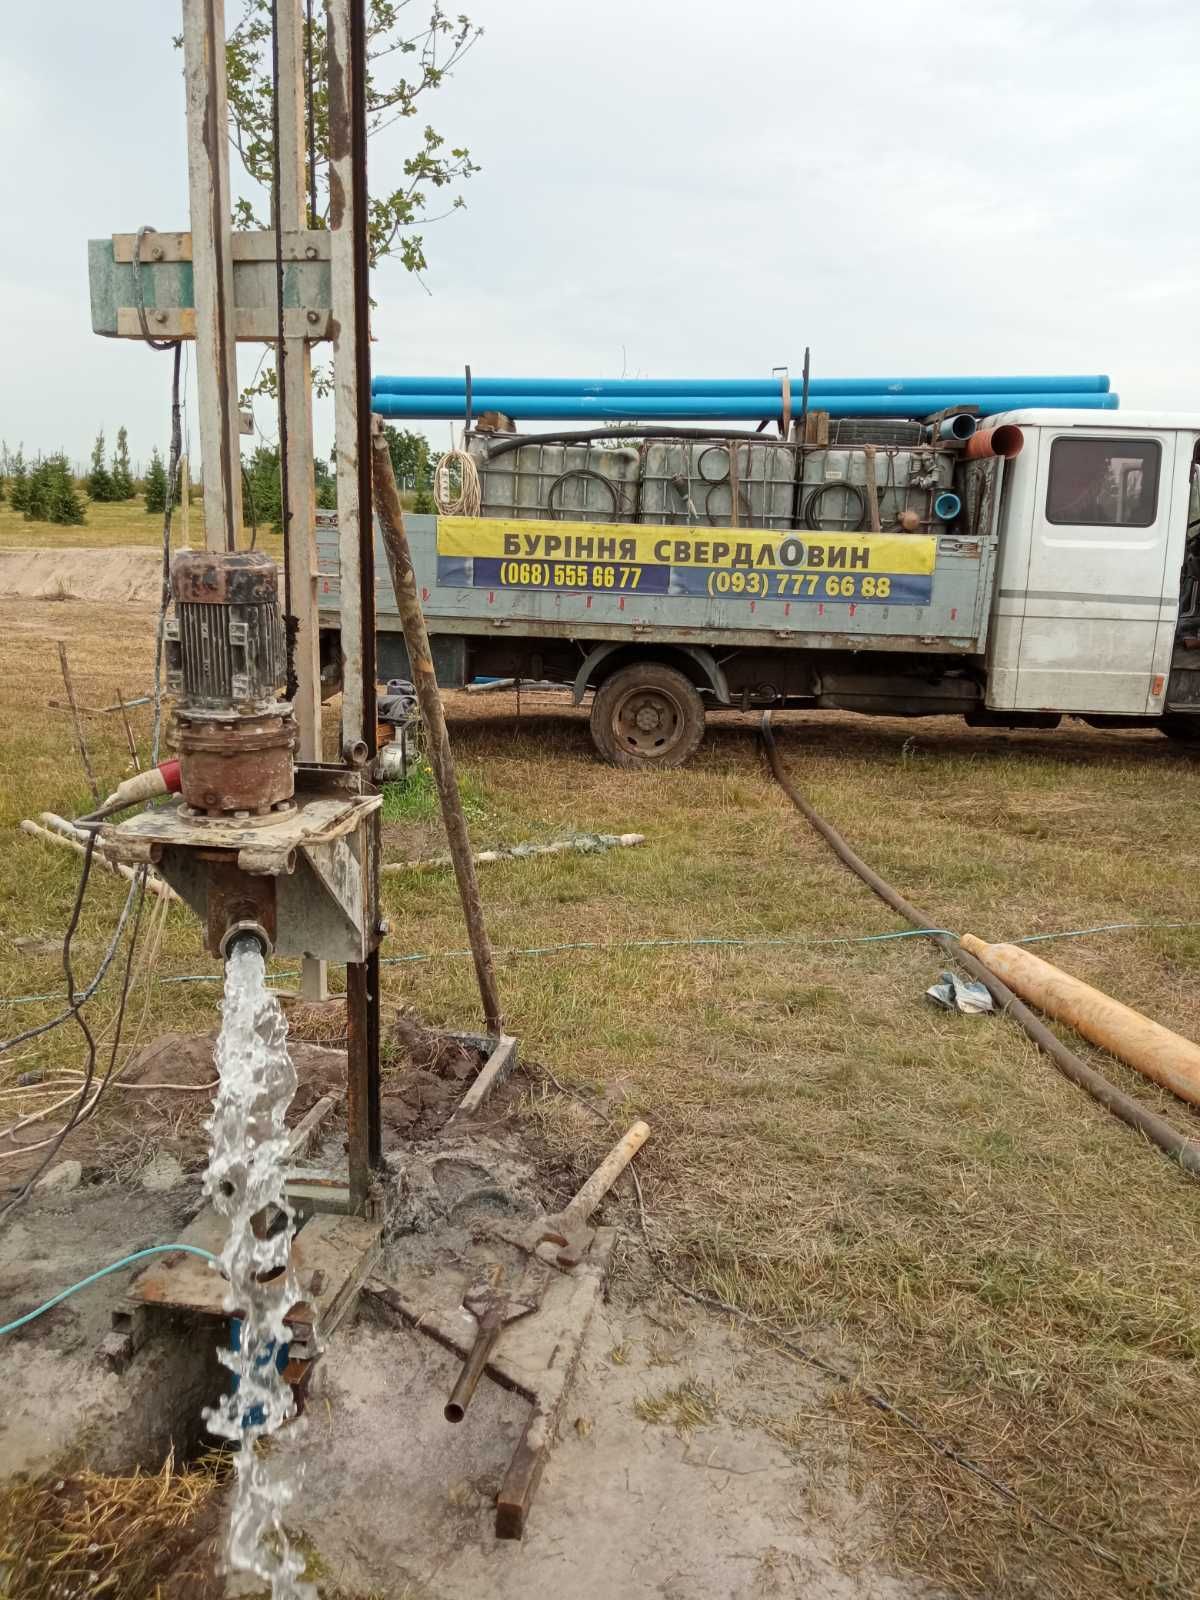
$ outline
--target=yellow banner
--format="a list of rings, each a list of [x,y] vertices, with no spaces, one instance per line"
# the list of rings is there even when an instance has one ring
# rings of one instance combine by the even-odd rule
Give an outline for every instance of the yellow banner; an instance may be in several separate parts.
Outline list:
[[[679,568],[751,569],[766,568],[797,572],[838,572],[927,576],[933,573],[936,560],[936,538],[924,535],[786,531],[741,528],[671,527],[622,524],[599,524],[499,518],[439,517],[436,548],[439,556],[530,561],[603,562]]]

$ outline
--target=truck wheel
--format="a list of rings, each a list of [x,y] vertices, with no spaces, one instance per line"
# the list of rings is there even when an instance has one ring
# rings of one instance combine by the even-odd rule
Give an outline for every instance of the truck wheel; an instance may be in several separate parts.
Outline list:
[[[1193,747],[1200,746],[1200,714],[1168,712],[1163,714],[1159,723],[1160,731],[1173,741]]]
[[[623,768],[668,768],[683,765],[697,750],[704,734],[704,710],[700,695],[692,683],[678,670],[658,663],[648,662],[624,667],[606,680],[594,696],[590,725],[594,745],[604,759]]]

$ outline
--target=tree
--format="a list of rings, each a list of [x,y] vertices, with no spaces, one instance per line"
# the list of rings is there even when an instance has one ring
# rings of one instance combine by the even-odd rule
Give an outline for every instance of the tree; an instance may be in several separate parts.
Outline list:
[[[19,448],[9,463],[11,480],[9,499],[12,510],[24,513],[29,506],[29,492],[28,471],[24,458],[23,449]]]
[[[337,498],[336,479],[330,463],[317,456],[314,460],[314,479],[316,494],[316,506],[320,509],[337,510]]]
[[[432,465],[428,441],[424,436],[409,430],[401,430],[386,424],[384,431],[393,470],[398,486],[401,490],[428,490],[432,480]]]
[[[276,531],[281,531],[283,523],[282,494],[279,449],[260,444],[247,461],[243,462],[243,497],[245,518],[254,527],[270,526]]]
[[[86,483],[87,493],[93,502],[110,502],[115,498],[113,481],[105,463],[105,436],[102,429],[98,434],[93,449],[90,468]]]
[[[118,430],[116,447],[112,458],[111,479],[113,501],[125,501],[134,498],[135,490],[130,464],[127,431],[122,425]]]
[[[39,460],[29,477],[27,503],[23,511],[26,521],[38,520],[63,525],[82,525],[85,521],[85,512],[77,492],[74,478],[65,455],[58,453]]]
[[[143,481],[144,506],[147,513],[164,513],[166,508],[167,488],[167,473],[158,449],[155,447],[152,452],[151,460]],[[174,486],[173,504],[179,504],[180,500],[178,477]]]

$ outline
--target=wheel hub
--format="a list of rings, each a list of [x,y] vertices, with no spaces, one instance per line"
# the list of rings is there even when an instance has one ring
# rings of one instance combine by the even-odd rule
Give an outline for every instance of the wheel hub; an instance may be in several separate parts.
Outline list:
[[[638,755],[660,757],[679,740],[684,724],[683,710],[669,693],[660,689],[639,688],[630,692],[615,708],[613,717],[614,733],[627,750]]]

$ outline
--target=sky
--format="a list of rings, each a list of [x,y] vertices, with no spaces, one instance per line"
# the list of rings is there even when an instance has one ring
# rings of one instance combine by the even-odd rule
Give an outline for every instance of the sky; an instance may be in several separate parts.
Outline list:
[[[466,144],[483,170],[461,189],[467,206],[426,229],[423,283],[389,261],[375,274],[374,367],[379,372],[582,376],[765,376],[782,363],[798,372],[808,343],[816,376],[1109,372],[1125,406],[1197,410],[1195,355],[1200,324],[1200,163],[1194,64],[1200,56],[1200,6],[1187,0],[1006,0],[937,8],[902,0],[845,0],[833,7],[796,0],[610,0],[600,9],[561,0],[461,0],[485,35],[420,113],[454,144]],[[83,460],[98,429],[127,425],[135,463],[168,443],[169,357],[90,332],[85,241],[148,223],[162,230],[188,226],[177,0],[57,0],[54,5],[7,7],[0,63],[0,304],[0,438]],[[404,124],[372,143],[371,188],[396,187],[412,135]],[[266,438],[276,432],[269,402],[259,401],[255,419]],[[329,449],[332,417],[318,405],[318,444]],[[426,428],[436,446],[449,443],[444,422]]]

